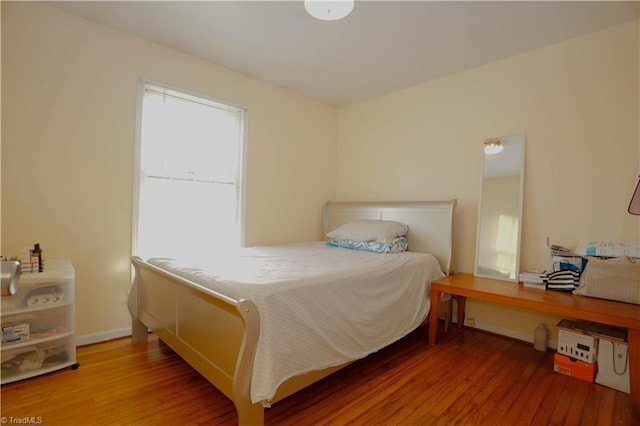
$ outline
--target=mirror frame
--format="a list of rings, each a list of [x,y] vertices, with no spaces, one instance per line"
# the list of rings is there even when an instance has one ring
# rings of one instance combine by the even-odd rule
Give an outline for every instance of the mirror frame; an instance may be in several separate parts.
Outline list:
[[[476,247],[474,269],[475,276],[519,283],[519,275],[521,248],[522,225],[524,190],[525,164],[526,136],[526,132],[518,133],[483,139],[482,148],[482,155],[481,180],[478,209],[476,237]],[[485,172],[485,162],[484,142],[490,139],[496,139],[501,140],[515,137],[522,137],[522,151],[520,161],[520,176],[518,200],[518,224],[516,248],[515,271],[515,278],[511,278],[485,274],[479,272],[480,242],[482,227],[483,199]]]

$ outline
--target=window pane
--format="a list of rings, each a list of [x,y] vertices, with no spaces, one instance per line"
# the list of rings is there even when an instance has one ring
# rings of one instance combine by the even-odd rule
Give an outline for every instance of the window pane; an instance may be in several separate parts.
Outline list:
[[[142,147],[143,169],[148,175],[192,179],[232,182],[237,180],[241,130],[239,113],[232,114],[227,111],[172,96],[161,96],[145,93],[142,134],[143,142]]]
[[[144,190],[141,195],[139,237],[139,252],[149,256],[180,257],[190,257],[211,252],[212,244],[239,246],[235,209],[236,194],[234,185],[152,178],[146,178],[144,185]]]
[[[140,181],[138,205],[138,223],[135,253],[140,256],[187,257],[202,256],[212,252],[216,246],[240,247],[240,195],[244,113],[241,109],[184,93],[146,84],[144,92],[140,128]]]

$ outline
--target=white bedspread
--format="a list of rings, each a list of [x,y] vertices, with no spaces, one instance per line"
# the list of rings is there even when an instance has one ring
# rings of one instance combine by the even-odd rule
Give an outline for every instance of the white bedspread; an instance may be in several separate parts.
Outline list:
[[[341,364],[364,357],[394,342],[416,328],[425,318],[429,310],[429,282],[444,275],[435,257],[427,254],[409,252],[393,254],[381,254],[331,247],[322,242],[242,249],[233,255],[218,257],[196,266],[168,259],[150,258],[150,263],[233,298],[253,300],[259,311],[261,327],[254,363],[250,397],[254,403],[269,401],[281,383],[292,376]]]

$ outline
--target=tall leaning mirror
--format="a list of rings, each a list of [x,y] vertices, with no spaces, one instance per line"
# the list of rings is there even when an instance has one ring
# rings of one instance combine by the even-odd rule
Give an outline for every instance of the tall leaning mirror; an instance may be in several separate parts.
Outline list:
[[[483,156],[481,189],[479,206],[475,266],[474,275],[517,282],[519,268],[524,179],[525,133],[520,134],[486,139],[483,143]]]

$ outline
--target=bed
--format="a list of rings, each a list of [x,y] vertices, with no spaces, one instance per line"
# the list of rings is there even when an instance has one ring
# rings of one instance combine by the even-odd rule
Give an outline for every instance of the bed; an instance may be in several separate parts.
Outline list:
[[[356,220],[371,219],[400,222],[409,226],[407,252],[384,254],[332,247],[323,242],[243,249],[238,258],[212,261],[206,264],[192,265],[161,258],[143,260],[137,257],[132,258],[135,274],[129,295],[133,342],[145,341],[150,330],[235,403],[239,424],[262,424],[266,407],[347,365],[401,338],[428,319],[430,281],[450,272],[452,263],[452,225],[455,200],[445,201],[395,202],[330,202],[324,207],[324,233]],[[398,305],[404,307],[402,316],[395,317]]]

